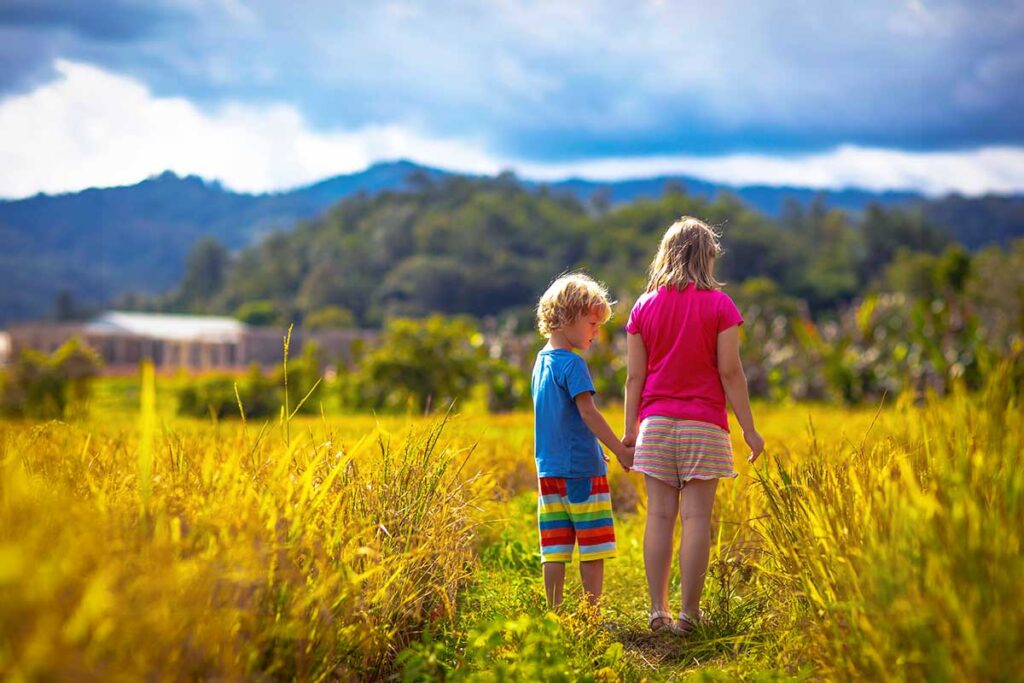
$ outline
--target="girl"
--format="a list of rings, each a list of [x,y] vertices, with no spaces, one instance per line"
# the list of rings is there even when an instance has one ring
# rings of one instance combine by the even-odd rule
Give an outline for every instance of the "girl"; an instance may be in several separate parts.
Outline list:
[[[680,635],[688,634],[701,619],[699,604],[710,552],[710,524],[717,479],[735,476],[726,410],[727,397],[751,452],[749,462],[754,462],[764,449],[764,441],[755,429],[746,382],[739,355],[739,327],[743,320],[731,298],[719,290],[722,285],[713,278],[714,262],[721,251],[717,233],[703,221],[685,216],[668,228],[651,265],[647,291],[634,305],[627,324],[627,378],[625,396],[625,445],[635,445],[634,470],[644,473],[648,501],[644,543],[645,565],[651,602],[650,627],[654,632],[666,628]],[[682,539],[679,554],[683,609],[675,622],[668,610],[668,586],[676,514],[682,522]]]

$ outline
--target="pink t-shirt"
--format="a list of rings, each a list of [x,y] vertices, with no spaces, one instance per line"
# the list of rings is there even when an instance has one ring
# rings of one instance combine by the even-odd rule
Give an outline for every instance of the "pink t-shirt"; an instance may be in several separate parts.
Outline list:
[[[700,421],[717,425],[728,432],[726,399],[718,371],[717,356],[717,337],[720,332],[734,325],[743,324],[743,319],[731,298],[722,291],[698,289],[691,283],[682,290],[664,286],[655,292],[646,293],[638,299],[631,312],[626,327],[627,333],[640,335],[647,350],[647,374],[639,405],[638,422],[649,416],[657,416]]]

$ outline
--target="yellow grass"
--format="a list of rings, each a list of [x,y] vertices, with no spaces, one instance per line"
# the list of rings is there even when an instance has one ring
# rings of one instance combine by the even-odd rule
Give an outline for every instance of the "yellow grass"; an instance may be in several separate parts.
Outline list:
[[[383,677],[395,671],[395,656],[425,631],[446,636],[442,658],[464,673],[477,666],[466,647],[478,619],[499,613],[522,635],[532,629],[515,614],[536,610],[541,578],[521,568],[507,571],[479,564],[480,551],[513,541],[535,553],[531,415],[453,416],[443,428],[437,418],[357,416],[258,423],[193,421],[171,418],[147,379],[137,414],[96,415],[80,424],[0,422],[0,676],[7,680],[125,680],[209,677],[323,680]],[[1006,680],[1020,674],[1022,648],[1024,473],[1021,412],[1005,377],[996,377],[983,395],[933,399],[922,407],[901,400],[880,410],[795,405],[755,407],[770,453],[755,469],[745,464],[739,430],[733,430],[740,479],[719,485],[712,570],[707,597],[715,623],[693,643],[665,645],[644,640],[645,595],[640,548],[644,500],[640,478],[612,469],[621,558],[608,564],[606,612],[622,629],[592,633],[583,622],[543,622],[541,632],[569,637],[566,655],[576,668],[631,680],[722,670],[729,679],[767,670],[829,679]],[[517,574],[526,584],[526,598],[508,588]],[[599,661],[596,656],[618,641],[625,648]]]

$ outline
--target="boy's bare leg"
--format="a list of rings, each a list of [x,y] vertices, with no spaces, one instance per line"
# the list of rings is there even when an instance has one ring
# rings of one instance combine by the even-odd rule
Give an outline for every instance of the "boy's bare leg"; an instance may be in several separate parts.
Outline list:
[[[692,479],[686,483],[682,491],[680,513],[682,525],[682,539],[679,556],[680,562],[682,602],[682,611],[696,618],[699,613],[699,603],[702,592],[709,559],[711,516],[716,491],[717,479],[706,480]]]
[[[649,475],[644,475],[647,494],[647,510],[644,537],[644,560],[652,609],[668,611],[668,585],[673,553],[673,536],[676,517],[679,509],[679,490]]]
[[[603,587],[604,567],[604,559],[597,560],[580,561],[580,575],[585,597],[591,605],[596,605],[601,597]]]
[[[542,564],[546,596],[549,608],[554,609],[558,608],[561,604],[563,600],[563,593],[565,577],[565,562],[545,562]]]

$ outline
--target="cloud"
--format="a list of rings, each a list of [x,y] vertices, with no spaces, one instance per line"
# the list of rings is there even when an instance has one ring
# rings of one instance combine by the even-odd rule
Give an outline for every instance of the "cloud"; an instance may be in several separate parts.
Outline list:
[[[750,185],[788,186],[827,189],[858,188],[877,191],[898,189],[919,191],[933,196],[956,192],[965,195],[1024,192],[1024,147],[993,147],[951,152],[909,152],[846,145],[827,152],[803,155],[775,156],[741,154],[716,157],[685,156],[605,159],[570,164],[522,165],[519,170],[526,176],[546,180],[574,177],[602,180],[669,175],[687,175],[733,186]]]
[[[62,0],[6,0],[0,8],[0,24],[37,30],[44,29],[68,30],[88,39],[117,42],[130,41],[146,35],[156,28],[166,23],[184,18],[184,14],[173,6],[153,1],[142,3],[119,0],[91,0],[87,3]]]
[[[86,65],[60,61],[55,65],[62,78],[30,93],[0,103],[0,167],[18,171],[0,176],[0,196],[17,197],[41,191],[54,193],[90,187],[133,183],[166,169],[216,179],[237,190],[255,192],[286,188],[321,179],[332,174],[361,170],[374,160],[406,156],[423,161],[432,160],[461,171],[493,172],[499,167],[470,143],[426,137],[400,126],[368,126],[355,131],[313,132],[296,109],[286,103],[263,106],[228,104],[205,112],[184,98],[154,97],[141,83]]]
[[[812,153],[844,146],[931,150],[1024,144],[1024,73],[1024,3],[1019,0],[933,0],[800,3],[789,0],[694,2],[623,2],[616,0],[455,0],[424,4],[401,0],[366,3],[300,3],[163,0],[147,13],[115,0],[92,3],[46,0],[43,11],[18,1],[19,13],[0,13],[0,28],[12,35],[31,35],[35,47],[1,63],[0,89],[15,93],[55,75],[49,67],[55,56],[136,78],[162,97],[184,97],[209,113],[234,104],[289,103],[315,131],[358,130],[372,126],[398,126],[445,138],[477,138],[501,156],[548,163],[631,156]]]
[[[158,97],[138,81],[82,64],[58,60],[55,67],[60,79],[0,103],[0,168],[17,170],[0,175],[0,196],[21,197],[41,191],[55,193],[95,186],[130,184],[167,169],[217,180],[238,191],[263,192],[290,188],[335,174],[358,171],[376,161],[403,158],[460,172],[491,174],[508,167],[527,178],[550,181],[572,176],[603,180],[671,174],[691,175],[733,185],[750,184],[789,185],[821,188],[914,189],[933,194],[955,191],[967,194],[1024,191],[1024,147],[995,147],[949,152],[914,152],[846,146],[819,153],[796,155],[735,154],[714,156],[678,155],[611,157],[570,162],[540,162],[503,155],[491,149],[483,139],[432,136],[407,125],[374,125],[351,129],[323,131],[313,127],[294,106],[284,103],[253,104],[227,103],[207,111],[181,97]]]

